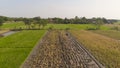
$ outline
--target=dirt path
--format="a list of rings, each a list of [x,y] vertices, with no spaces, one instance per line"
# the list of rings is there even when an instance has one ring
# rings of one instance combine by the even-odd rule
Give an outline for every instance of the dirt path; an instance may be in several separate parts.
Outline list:
[[[51,31],[46,34],[46,35],[39,44],[35,47],[30,55],[26,60],[22,66],[20,67],[23,68],[103,68],[102,65],[100,65],[98,61],[82,47],[81,46],[67,31],[67,33],[64,31],[58,31],[54,30],[56,31]]]

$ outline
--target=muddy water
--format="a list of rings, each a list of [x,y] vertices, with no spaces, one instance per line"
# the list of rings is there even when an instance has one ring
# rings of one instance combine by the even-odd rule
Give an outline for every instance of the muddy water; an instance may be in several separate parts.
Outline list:
[[[4,37],[15,33],[19,31],[8,31],[10,32],[3,33],[2,36],[4,36]]]

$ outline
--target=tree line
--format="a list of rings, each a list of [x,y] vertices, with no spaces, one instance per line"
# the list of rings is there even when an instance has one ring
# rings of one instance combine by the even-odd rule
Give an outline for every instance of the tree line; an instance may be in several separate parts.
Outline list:
[[[95,18],[96,17],[89,19],[85,17],[81,17],[75,16],[75,17],[70,19],[66,18],[62,19],[63,18],[48,18],[51,23],[60,24],[95,24],[99,23],[106,24],[111,24],[115,22],[117,22],[117,20],[112,19],[100,18],[101,17]]]
[[[12,17],[0,16],[0,27],[4,22],[9,21],[15,21],[13,22],[23,21],[27,28],[34,28],[36,24],[39,28],[44,28],[48,23],[51,24],[96,24],[98,27],[102,24],[112,24],[112,23],[117,21],[118,20],[111,19],[107,20],[109,19],[102,18],[98,17],[100,18],[93,18],[89,19],[85,17],[81,17],[75,16],[75,17],[70,19],[66,18],[62,19],[64,18],[57,18],[59,17],[51,18],[44,18],[38,17],[28,18],[18,17],[20,18],[14,17],[15,18]]]

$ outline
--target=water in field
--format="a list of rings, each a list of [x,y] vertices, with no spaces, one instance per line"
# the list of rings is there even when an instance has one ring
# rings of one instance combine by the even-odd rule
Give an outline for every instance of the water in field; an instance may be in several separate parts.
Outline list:
[[[7,36],[15,33],[19,31],[10,31],[2,34],[3,36]]]

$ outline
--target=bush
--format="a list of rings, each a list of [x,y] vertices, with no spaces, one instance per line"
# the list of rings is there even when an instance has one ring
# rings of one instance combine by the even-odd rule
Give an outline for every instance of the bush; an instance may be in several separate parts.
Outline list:
[[[113,30],[119,30],[118,26],[113,26],[115,27],[111,28]]]
[[[97,28],[88,28],[85,30],[97,30]]]
[[[66,28],[65,30],[70,30],[70,28]]]
[[[53,26],[51,26],[47,29],[51,30],[55,27]]]

